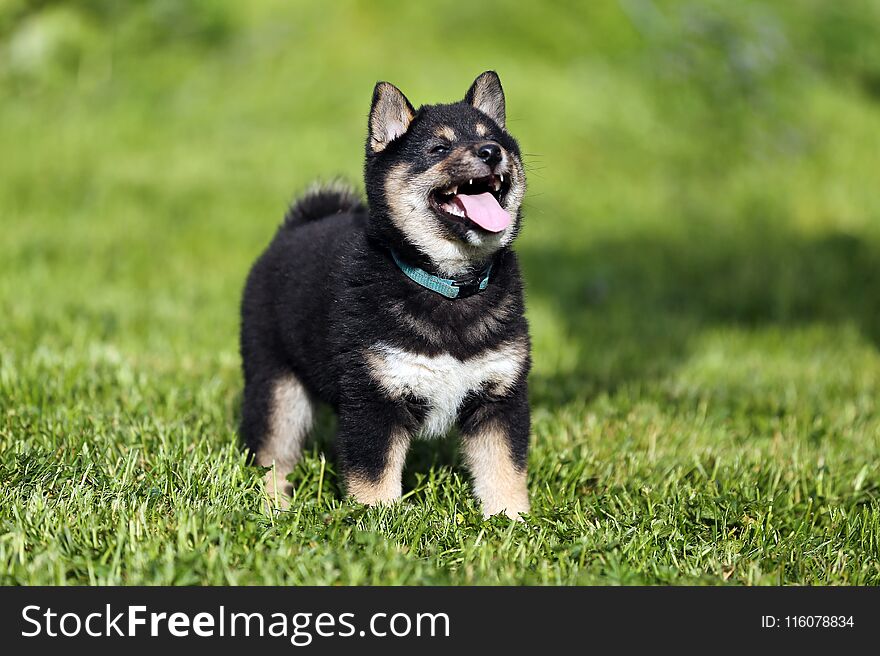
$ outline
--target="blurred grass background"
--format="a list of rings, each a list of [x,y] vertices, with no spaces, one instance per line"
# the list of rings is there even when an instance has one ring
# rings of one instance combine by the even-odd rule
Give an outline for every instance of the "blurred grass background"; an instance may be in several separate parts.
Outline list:
[[[771,2],[667,1],[420,3],[49,0],[5,0],[0,6],[0,480],[0,574],[5,582],[602,583],[606,582],[879,583],[880,311],[880,5],[876,0]],[[509,126],[527,154],[526,227],[519,244],[535,348],[532,387],[535,447],[530,466],[535,509],[528,528],[478,520],[453,450],[419,445],[408,469],[406,507],[363,513],[342,500],[331,462],[324,476],[317,446],[300,469],[296,520],[260,518],[256,471],[245,467],[234,435],[240,389],[237,348],[238,300],[247,268],[268,241],[292,196],[315,178],[343,175],[359,184],[368,102],[376,79],[392,80],[416,104],[460,98],[475,76],[489,67],[499,72],[507,93]]]

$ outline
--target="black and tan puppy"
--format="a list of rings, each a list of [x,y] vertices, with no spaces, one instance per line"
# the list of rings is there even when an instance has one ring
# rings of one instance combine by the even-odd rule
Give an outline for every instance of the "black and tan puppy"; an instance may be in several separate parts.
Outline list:
[[[350,190],[341,186],[317,187],[294,203],[273,240],[249,273],[242,304],[241,346],[245,383],[241,431],[258,464],[270,468],[265,479],[270,498],[285,506],[289,484],[286,479],[299,459],[316,402],[330,403],[338,413],[337,451],[349,494],[365,504],[394,502],[402,495],[401,478],[408,448],[413,438],[439,436],[458,426],[462,451],[485,516],[503,512],[514,519],[530,509],[525,478],[530,426],[526,379],[531,360],[518,260],[509,247],[519,231],[525,180],[518,144],[505,128],[505,99],[498,75],[488,71],[477,78],[461,102],[415,108],[395,86],[381,81],[375,88],[370,112],[365,167],[367,206]]]

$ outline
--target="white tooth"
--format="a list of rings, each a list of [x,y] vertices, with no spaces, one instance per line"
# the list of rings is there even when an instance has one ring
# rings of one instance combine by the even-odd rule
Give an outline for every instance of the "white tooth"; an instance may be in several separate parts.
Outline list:
[[[497,178],[493,180],[493,187],[495,191],[498,191],[500,188],[500,183]]]
[[[473,183],[473,179],[470,179],[469,181],[469,185],[472,185]]]
[[[456,185],[452,185],[454,186],[450,187],[450,191],[452,194],[456,194],[457,192],[458,186]]]
[[[503,174],[500,174],[500,182],[503,183],[504,179],[504,178]]]

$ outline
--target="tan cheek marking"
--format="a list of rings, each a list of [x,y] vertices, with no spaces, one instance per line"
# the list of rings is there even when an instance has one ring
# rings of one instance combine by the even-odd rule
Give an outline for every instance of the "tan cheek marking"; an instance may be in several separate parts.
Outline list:
[[[409,437],[402,432],[394,436],[388,451],[386,465],[378,480],[372,480],[357,473],[348,474],[346,485],[348,494],[354,497],[356,501],[367,505],[388,504],[398,500],[402,494],[402,474],[409,445]]]
[[[414,243],[419,243],[416,238],[440,238],[439,227],[427,206],[427,199],[431,190],[446,178],[442,161],[419,175],[411,175],[407,164],[399,164],[390,171],[385,182],[386,197],[391,210],[391,218],[395,225],[414,240]],[[413,234],[407,229],[410,225],[417,232]]]
[[[526,182],[521,163],[518,158],[509,155],[509,174],[512,179],[511,191],[505,201],[505,209],[513,216],[521,205],[526,189]]]
[[[486,125],[482,123],[476,123],[476,131],[479,136],[484,137],[488,134],[488,129]]]
[[[462,448],[465,462],[473,478],[474,493],[482,504],[484,518],[503,512],[511,519],[521,520],[519,514],[529,512],[530,506],[528,496],[526,470],[517,468],[511,457],[506,434],[500,426],[489,424],[475,434],[462,436]]]
[[[405,164],[399,164],[390,171],[386,179],[385,185],[386,197],[391,210],[391,219],[399,229],[407,233],[407,223],[418,221],[422,218],[421,210],[425,202],[418,188],[417,180],[409,175],[409,167]]]
[[[424,203],[431,186],[427,176],[433,169],[416,176],[411,175],[407,164],[398,164],[388,174],[385,184],[386,197],[393,213],[392,219],[396,222],[403,223],[405,219]]]
[[[408,165],[401,163],[392,168],[387,177],[386,182],[386,193],[389,197],[393,197],[399,194],[402,190],[408,171]]]

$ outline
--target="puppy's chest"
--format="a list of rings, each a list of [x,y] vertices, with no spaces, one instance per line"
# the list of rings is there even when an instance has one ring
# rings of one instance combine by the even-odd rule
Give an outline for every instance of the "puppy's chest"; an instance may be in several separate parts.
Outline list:
[[[447,432],[455,421],[462,403],[469,393],[482,391],[502,395],[513,387],[525,363],[526,349],[524,342],[512,341],[487,350],[467,359],[458,359],[447,353],[430,356],[411,352],[380,342],[368,350],[368,359],[371,375],[391,398],[404,398],[415,397],[427,404],[428,412],[420,431],[424,436],[438,436]]]

